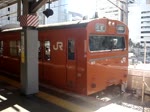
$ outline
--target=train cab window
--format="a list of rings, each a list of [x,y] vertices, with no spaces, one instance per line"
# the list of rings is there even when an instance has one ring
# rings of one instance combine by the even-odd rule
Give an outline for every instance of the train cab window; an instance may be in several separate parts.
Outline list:
[[[13,56],[20,56],[21,51],[20,42],[21,41],[10,41],[10,55]]]
[[[90,51],[99,51],[104,50],[102,51],[107,50],[120,50],[125,49],[125,39],[124,37],[116,36],[90,36],[89,41],[89,45]]]
[[[51,53],[50,46],[50,41],[46,41],[44,42],[45,52],[45,58],[47,61],[50,60],[50,51]]]
[[[73,40],[68,40],[68,59],[70,60],[74,60],[75,58],[75,41]]]
[[[0,41],[0,56],[4,55],[3,54],[3,41]]]

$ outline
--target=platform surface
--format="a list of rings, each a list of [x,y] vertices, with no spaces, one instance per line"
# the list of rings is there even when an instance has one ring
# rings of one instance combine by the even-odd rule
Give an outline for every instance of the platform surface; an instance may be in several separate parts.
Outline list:
[[[26,96],[21,94],[19,86],[20,86],[19,83],[10,79],[5,78],[2,76],[0,76],[0,112],[113,112],[111,111],[120,112],[142,112],[142,108],[143,107],[130,104],[130,103],[134,102],[134,103],[138,101],[134,99],[135,98],[127,94],[128,100],[128,98],[131,99],[131,102],[126,101],[126,99],[123,101],[120,102],[125,102],[121,105],[116,103],[121,99],[115,99],[114,101],[110,102],[109,103],[100,101],[90,97],[90,98],[85,97],[87,96],[82,96],[66,92],[52,88],[50,90],[46,88],[40,88],[40,90],[38,94]]]

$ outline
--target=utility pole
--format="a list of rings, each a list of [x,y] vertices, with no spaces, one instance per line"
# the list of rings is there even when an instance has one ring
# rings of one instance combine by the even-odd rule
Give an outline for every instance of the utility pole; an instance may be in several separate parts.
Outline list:
[[[119,9],[124,13],[123,16],[124,17],[126,18],[122,20],[124,21],[123,22],[127,25],[128,25],[128,0],[117,0],[121,2],[119,3],[122,3],[122,5],[126,6],[123,8],[117,5],[110,0],[106,0],[109,2]],[[121,16],[122,16],[122,15],[121,14]]]
[[[124,17],[123,21],[127,26],[128,24],[128,0],[119,0],[124,6],[123,5],[123,10],[124,14],[123,15],[125,18]]]

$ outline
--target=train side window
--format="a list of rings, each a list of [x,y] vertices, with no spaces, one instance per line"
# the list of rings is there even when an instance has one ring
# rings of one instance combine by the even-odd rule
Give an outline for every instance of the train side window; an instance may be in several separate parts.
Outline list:
[[[45,52],[45,58],[47,61],[50,60],[50,51],[51,53],[50,46],[50,41],[46,41],[44,42]]]
[[[17,53],[19,57],[21,54],[21,41],[17,41],[17,51],[19,53]]]
[[[10,55],[13,56],[17,56],[17,41],[10,41]]]
[[[38,41],[38,58],[41,59],[41,43],[42,42]]]
[[[4,55],[3,54],[3,41],[0,41],[0,56]]]
[[[20,41],[10,41],[10,56],[20,56],[21,51],[20,46]]]
[[[73,40],[68,40],[68,59],[70,60],[74,60],[75,58],[75,41]]]

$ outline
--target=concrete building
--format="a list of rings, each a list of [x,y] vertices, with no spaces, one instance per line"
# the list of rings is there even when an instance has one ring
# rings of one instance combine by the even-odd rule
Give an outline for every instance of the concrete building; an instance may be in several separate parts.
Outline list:
[[[48,18],[45,17],[45,24],[53,23],[64,22],[75,20],[80,19],[82,19],[82,14],[78,13],[79,12],[74,12],[70,10],[69,9],[69,4],[68,0],[59,0],[50,4],[50,8],[53,10],[54,14]],[[45,7],[45,9],[47,9],[49,4],[46,4]]]
[[[6,7],[0,10],[0,25],[2,26],[10,24],[13,25],[19,25],[20,24],[17,20],[17,4],[13,4],[13,5]],[[44,18],[46,17],[42,14],[42,10],[43,11],[45,7],[44,6],[41,8],[40,9],[37,13],[39,16],[39,22],[40,24],[44,24],[45,22],[43,18]]]
[[[99,14],[100,19],[102,17],[106,17],[112,19],[114,19],[122,21],[123,17],[122,19],[121,14],[122,13],[120,9],[117,7],[120,7],[120,2],[117,0],[111,0],[111,2],[110,2],[106,0],[97,0],[97,4],[99,5],[95,6],[98,8],[96,8]]]
[[[45,24],[51,23],[62,22],[67,21],[67,5],[66,1],[68,0],[59,0],[50,4],[50,8],[53,10],[54,14],[48,18],[45,17]],[[49,4],[46,4],[45,7],[45,9],[47,9]]]
[[[48,3],[43,6],[43,7],[39,9],[37,13],[39,16],[39,23],[42,24],[47,24],[52,23],[63,22],[75,20],[82,19],[83,15],[78,12],[73,11],[69,10],[68,5],[69,7],[70,0],[60,0],[53,2],[50,4],[50,8],[53,10],[54,14],[48,18],[43,14],[43,11],[47,9],[49,6],[49,4]],[[1,9],[0,14],[0,25],[3,26],[9,24],[18,24],[19,26],[19,22],[17,20],[17,4],[15,4],[10,6],[9,6],[5,8]]]
[[[145,41],[148,47],[149,45],[150,47],[150,7],[149,9],[150,5],[150,0],[133,0],[133,2],[128,5],[129,10],[128,23],[129,23],[128,25],[130,33],[129,32],[129,37],[135,42],[140,42],[143,46]]]
[[[149,59],[150,55],[150,49],[149,51],[150,47],[150,0],[132,0],[132,3],[128,4],[129,13],[128,14],[128,18],[129,16],[128,20],[129,34],[129,38],[131,38],[134,43],[140,42],[139,43],[144,47],[142,48],[134,48],[135,54],[137,54],[137,55],[139,59],[140,60],[144,60],[144,54],[146,54],[146,59]],[[143,46],[146,45],[145,47]],[[146,47],[146,51],[145,49]],[[145,43],[147,44],[144,44]]]
[[[17,19],[17,5],[15,4],[13,5],[12,5],[8,7],[1,9],[0,14],[0,25],[3,25],[1,26],[8,24],[18,24],[20,23],[16,21]]]
[[[53,2],[50,7],[54,11],[54,15],[48,18],[45,18],[45,22],[46,24],[49,23],[61,22],[68,21],[77,20],[73,18],[82,19],[85,15],[87,19],[93,18],[95,12],[98,12],[98,14],[100,18],[105,17],[112,19],[114,19],[122,21],[126,23],[127,18],[126,13],[126,9],[127,4],[123,4],[128,0],[122,0],[123,2],[123,3],[117,0],[93,0],[92,3],[90,3],[85,0],[79,1],[80,0],[73,1],[75,0],[58,0],[60,1]],[[45,10],[48,7],[47,4]],[[75,5],[77,7],[74,7]],[[73,5],[74,2],[74,6]]]
[[[141,32],[140,39],[141,37],[140,42],[142,43],[146,42],[147,45],[150,46],[150,2],[149,4],[141,6],[141,25],[140,34]]]
[[[118,0],[110,0],[113,2],[111,3],[107,1],[108,0],[93,0],[91,5],[91,3],[86,3],[87,2],[86,0],[81,1],[67,0],[59,0],[50,4],[50,8],[54,11],[54,14],[48,18],[45,17],[43,13],[44,10],[48,8],[48,4],[47,4],[44,6],[37,12],[39,16],[39,22],[40,24],[44,24],[60,22],[64,22],[69,21],[82,19],[86,15],[88,19],[93,18],[95,12],[98,12],[100,18],[101,17],[105,17],[109,18],[123,21],[123,17],[122,14],[123,12],[114,5],[112,3],[113,3],[122,8],[124,8]],[[17,4],[15,4],[2,9],[1,8],[0,15],[0,25],[13,24],[19,24],[19,22],[17,20]],[[72,3],[78,4],[78,6],[74,7],[74,4]],[[84,4],[86,6],[82,7]]]

